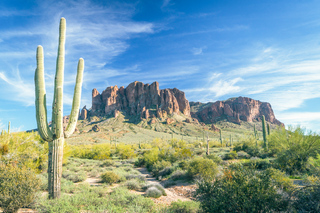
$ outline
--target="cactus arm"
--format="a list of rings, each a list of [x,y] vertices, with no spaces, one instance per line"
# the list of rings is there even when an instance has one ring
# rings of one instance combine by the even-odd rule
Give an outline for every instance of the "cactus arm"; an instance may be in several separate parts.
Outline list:
[[[37,68],[35,72],[35,88],[36,104],[35,102],[36,108],[36,117],[38,129],[40,136],[46,141],[51,141],[53,140],[52,133],[48,125],[47,118],[46,97],[45,83],[44,76],[44,69],[43,54],[43,50],[42,46],[38,46],[37,51]]]
[[[66,23],[66,21],[63,17],[60,21],[59,34],[59,41],[58,54],[56,66],[56,74],[55,81],[54,94],[54,98],[52,106],[53,107],[52,114],[52,130],[54,137],[54,138],[58,138],[63,137],[63,89],[64,71],[64,67],[65,45]]]
[[[78,113],[80,105],[81,96],[81,92],[83,77],[84,64],[84,60],[81,58],[80,57],[78,64],[77,72],[76,83],[74,91],[73,103],[68,125],[66,130],[64,133],[64,137],[67,138],[74,132],[78,118]]]

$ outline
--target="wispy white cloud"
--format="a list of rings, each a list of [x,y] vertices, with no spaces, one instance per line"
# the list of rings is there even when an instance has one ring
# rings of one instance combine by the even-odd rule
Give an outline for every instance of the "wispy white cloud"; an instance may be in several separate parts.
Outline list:
[[[65,17],[67,21],[66,50],[65,73],[65,92],[64,99],[66,104],[72,104],[73,86],[75,81],[77,62],[80,57],[83,57],[85,61],[85,67],[84,86],[90,87],[90,91],[94,81],[104,78],[120,75],[116,70],[106,68],[107,63],[112,62],[113,58],[126,51],[129,46],[128,40],[134,37],[146,34],[154,33],[155,26],[154,23],[133,21],[131,18],[135,11],[134,5],[124,4],[119,7],[105,7],[96,5],[91,1],[86,0],[84,1],[45,1],[39,2],[38,8],[35,8],[25,15],[38,17],[36,23],[30,23],[17,29],[3,29],[0,33],[0,38],[2,42],[2,47],[0,51],[0,64],[6,64],[6,66],[1,66],[0,75],[0,81],[1,87],[5,87],[10,93],[6,98],[9,100],[19,101],[26,105],[30,105],[34,104],[34,91],[33,78],[35,66],[35,54],[37,45],[43,45],[44,49],[45,71],[47,98],[47,104],[51,103],[56,62],[58,26],[60,17]],[[5,16],[16,16],[17,11],[8,11]],[[18,64],[22,64],[21,68],[21,75],[16,73]]]
[[[319,122],[320,118],[320,112],[292,112],[288,113],[280,113],[277,117],[278,119],[287,124],[296,126],[300,126],[306,128],[310,130],[314,130],[317,129],[317,125],[315,125]]]
[[[193,55],[201,55],[203,52],[203,48],[192,48],[191,53],[192,51]]]

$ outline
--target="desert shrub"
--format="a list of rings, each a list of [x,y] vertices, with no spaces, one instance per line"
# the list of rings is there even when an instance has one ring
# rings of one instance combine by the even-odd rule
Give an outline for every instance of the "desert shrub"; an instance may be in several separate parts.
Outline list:
[[[153,148],[155,149],[150,150],[145,153],[143,157],[144,164],[147,168],[151,169],[150,168],[155,162],[157,162],[159,157],[158,158],[159,152],[158,148]]]
[[[239,156],[238,155],[236,151],[230,151],[230,152],[225,154],[224,157],[225,160],[230,160],[235,159]]]
[[[204,154],[205,152],[205,150],[201,149],[199,150],[197,150],[193,153],[196,153],[194,154],[200,156]]]
[[[171,163],[167,161],[163,160],[155,162],[152,166],[152,171],[153,175],[158,176],[159,172],[165,168],[167,167],[171,167]]]
[[[109,159],[104,161],[103,162],[101,165],[103,167],[108,167],[115,166],[115,162],[112,160]]]
[[[179,169],[175,171],[170,175],[170,179],[174,180],[178,180],[187,179],[189,177],[186,171],[184,171]]]
[[[145,182],[146,180],[146,178],[142,175],[128,174],[130,175],[127,175],[125,176],[126,180],[136,179],[140,182]]]
[[[120,159],[129,159],[135,157],[134,148],[133,150],[131,145],[127,145],[120,143],[121,144],[117,145],[116,152],[116,154],[120,156]]]
[[[238,144],[237,142],[233,148],[233,150],[237,152],[242,151],[243,151],[250,155],[251,156],[256,157],[260,157],[263,152],[264,152],[260,145],[257,144],[257,138],[256,140],[253,136],[249,136],[249,137],[242,138]]]
[[[160,190],[157,190],[159,189],[155,187],[151,187],[147,189],[146,192],[146,197],[158,198],[162,196],[162,194]]]
[[[178,162],[178,166],[183,170],[186,170],[189,164],[189,162],[185,160],[181,160],[183,161]]]
[[[159,171],[158,175],[158,179],[162,179],[162,178],[167,176],[171,174],[174,170],[172,167],[167,167]]]
[[[47,190],[48,188],[48,174],[46,173],[41,173],[43,174],[38,174],[37,176],[40,181],[40,190]]]
[[[40,180],[36,177],[35,172],[25,167],[20,168],[16,166],[10,165],[4,165],[0,164],[0,205],[4,212],[17,212],[19,208],[26,206],[33,202],[36,196],[36,193],[39,189],[41,184]]]
[[[208,154],[210,155],[206,155],[206,158],[210,159],[216,163],[218,164],[222,162],[221,156],[220,158],[218,155],[214,154]]]
[[[205,212],[271,212],[286,211],[288,204],[288,200],[278,191],[280,190],[277,186],[269,173],[264,171],[260,172],[250,168],[239,165],[235,165],[230,169],[228,168],[223,171],[223,175],[216,178],[214,182],[205,180],[198,182],[198,188],[196,191],[197,197],[200,202],[201,209]]]
[[[218,171],[217,166],[213,161],[209,159],[205,159],[200,157],[198,157],[193,159],[189,162],[188,171],[188,175],[194,178],[198,176],[199,176],[204,179],[208,180],[212,180],[214,178]]]
[[[137,167],[141,167],[145,165],[145,162],[144,157],[138,157],[138,158],[134,163],[135,166]]]
[[[293,212],[320,212],[320,185],[309,185],[311,186],[306,186],[301,188],[297,188],[292,194],[290,206],[290,211]]]
[[[125,184],[126,187],[131,190],[139,190],[140,188],[140,183],[135,179],[130,179],[132,180],[128,180]]]
[[[102,182],[110,184],[112,184],[120,181],[120,179],[119,175],[111,171],[108,171],[104,172],[101,176]]]
[[[110,148],[111,150],[110,144],[98,144],[96,145],[84,145],[70,146],[70,157],[75,157],[85,159],[91,159],[100,160],[109,159],[110,157]]]
[[[77,182],[81,182],[87,179],[87,176],[85,172],[83,171],[76,173],[77,172],[67,171],[63,171],[62,176],[62,177],[75,183]]]
[[[238,153],[237,151],[238,159],[249,159],[250,157],[250,155],[244,151],[239,151]]]
[[[199,202],[191,201],[181,201],[179,200],[175,202],[172,202],[169,208],[169,212],[172,213],[195,213],[199,212],[200,208],[200,204]]]
[[[254,157],[256,158],[252,158],[248,161],[241,163],[245,166],[248,166],[253,167],[259,170],[264,170],[268,168],[271,168],[272,166],[272,165],[269,159],[262,159],[258,158]]]
[[[155,205],[153,201],[143,196],[134,194],[129,192],[125,187],[115,187],[111,193],[106,193],[107,189],[103,186],[99,187],[91,187],[87,184],[78,184],[78,192],[71,196],[63,193],[60,199],[48,199],[44,196],[39,198],[33,208],[39,212],[57,213],[84,212],[122,212],[133,212],[137,213],[154,212]]]
[[[144,191],[147,191],[149,188],[154,187],[158,189],[161,193],[161,195],[167,196],[165,195],[167,195],[165,191],[165,190],[162,185],[158,184],[148,184],[142,187],[143,192]]]
[[[6,164],[11,162],[15,162],[19,166],[24,166],[33,170],[37,173],[41,173],[41,172],[46,170],[47,166],[46,162],[48,155],[48,143],[45,143],[40,137],[38,133],[30,132],[32,133],[20,132],[14,134],[6,135],[2,136],[0,140],[0,151],[1,161]]]
[[[94,169],[90,172],[90,176],[92,177],[96,177],[100,174],[99,173],[98,169]]]
[[[168,179],[162,182],[162,183],[164,187],[165,188],[166,188],[176,185],[176,182],[174,180]]]
[[[299,128],[286,130],[283,128],[277,131],[273,131],[273,132],[268,138],[270,151],[276,154],[275,165],[280,169],[290,174],[303,173],[307,171],[306,169],[308,164],[309,158],[315,158],[320,151],[320,136],[312,133],[306,133],[305,135],[305,130]]]

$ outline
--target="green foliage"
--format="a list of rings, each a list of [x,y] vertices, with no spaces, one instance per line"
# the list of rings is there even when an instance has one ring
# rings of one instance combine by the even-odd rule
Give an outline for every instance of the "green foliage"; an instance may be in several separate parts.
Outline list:
[[[155,149],[152,149],[146,152],[143,157],[144,157],[143,160],[146,167],[149,168],[156,162],[157,162],[159,158],[158,154],[159,156],[159,149],[157,148],[153,148]]]
[[[10,164],[6,165],[0,164],[0,205],[4,212],[17,212],[19,208],[27,206],[34,201],[36,194],[40,187],[40,180],[38,179],[33,171],[25,167],[19,168],[21,167],[14,166]]]
[[[269,147],[271,152],[276,154],[276,158],[275,163],[281,170],[285,171],[290,174],[301,173],[306,172],[306,170],[309,158],[311,157],[315,158],[320,151],[320,136],[310,133],[304,134],[305,132],[303,129],[299,128],[292,130],[287,131],[283,128],[273,132],[269,137]]]
[[[257,142],[255,138],[256,137],[250,136],[243,138],[238,142],[240,143],[235,144],[233,150],[237,152],[242,151],[243,151],[250,155],[250,156],[257,157],[262,156],[260,155],[264,152],[263,151],[260,146],[257,146]]]
[[[151,187],[149,187],[146,191],[146,197],[158,198],[162,196],[162,195],[161,191],[157,188],[153,186]]]
[[[57,213],[84,212],[104,212],[121,213],[125,212],[138,213],[145,213],[154,212],[155,205],[151,199],[146,198],[142,196],[131,193],[124,187],[120,187],[114,188],[112,192],[106,194],[102,193],[101,187],[91,187],[88,185],[81,184],[79,187],[79,192],[71,196],[64,193],[60,199],[48,199],[42,196],[38,201],[34,208],[39,212]],[[108,190],[104,188],[102,190]]]
[[[230,160],[235,159],[239,156],[238,155],[236,151],[230,151],[230,152],[225,154],[224,159],[226,160]]]
[[[89,159],[102,160],[109,159],[110,157],[110,148],[111,150],[110,144],[99,144],[95,145],[84,145],[70,146],[70,156],[84,159]]]
[[[163,160],[155,162],[152,166],[152,172],[154,176],[158,176],[160,171],[168,167],[171,167],[171,163],[167,161]]]
[[[102,182],[109,184],[111,184],[116,183],[120,181],[120,176],[117,174],[111,171],[108,171],[104,172],[101,176]]]
[[[62,176],[62,177],[75,183],[80,182],[81,182],[87,179],[87,175],[86,175],[85,171],[77,172],[67,171],[63,171]]]
[[[200,203],[199,202],[191,201],[183,201],[179,200],[175,202],[172,202],[169,208],[169,211],[167,212],[174,213],[195,213],[199,212]]]
[[[213,179],[216,175],[218,171],[217,165],[211,160],[209,159],[205,159],[200,157],[196,157],[189,162],[189,165],[187,170],[189,175],[193,178],[199,176],[204,179],[207,180],[213,180]]]
[[[162,193],[160,194],[165,196],[167,195],[165,191],[165,190],[162,185],[155,183],[151,184],[148,184],[142,187],[143,190],[146,191],[150,188],[154,187]]]
[[[133,150],[131,145],[126,145],[122,143],[121,142],[118,146],[117,144],[116,152],[120,157],[120,159],[128,159],[132,158],[136,156],[134,152],[134,150]]]
[[[262,119],[262,125],[263,139],[264,142],[263,147],[264,148],[268,150],[267,134],[267,130],[266,127],[267,129],[266,124],[265,117],[263,114]]]
[[[282,195],[278,193],[279,189],[270,175],[266,172],[258,172],[252,169],[244,167],[240,165],[234,165],[233,169],[225,169],[222,176],[216,178],[215,182],[205,180],[198,183],[198,188],[196,192],[198,198],[201,203],[201,209],[205,212],[253,212],[251,213],[260,212],[264,212],[283,211],[287,209],[288,202]]]
[[[126,187],[131,190],[139,190],[141,186],[140,185],[139,181],[136,180],[138,179],[132,179],[128,181],[125,183],[125,185]]]
[[[290,207],[291,212],[320,212],[320,201],[319,203],[320,197],[320,185],[309,185],[311,186],[300,187],[302,188],[297,188],[292,194],[291,205],[291,209]]]
[[[46,162],[48,158],[48,146],[46,142],[45,144],[38,134],[34,132],[30,133],[22,132],[11,134],[10,135],[6,134],[6,135],[0,137],[0,161],[6,164],[12,162],[17,164],[21,166],[25,166],[33,170],[38,173],[45,170],[47,166]]]
[[[272,165],[269,159],[252,158],[252,159],[245,161],[247,162],[242,162],[243,166],[248,166],[254,168],[258,170],[266,170],[268,168],[272,167]]]

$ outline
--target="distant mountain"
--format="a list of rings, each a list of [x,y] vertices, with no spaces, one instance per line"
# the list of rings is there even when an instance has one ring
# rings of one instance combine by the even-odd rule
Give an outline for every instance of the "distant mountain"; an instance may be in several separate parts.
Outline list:
[[[184,92],[176,88],[172,89],[165,89],[159,90],[159,82],[153,82],[151,85],[136,81],[131,83],[125,88],[123,86],[119,88],[116,86],[107,87],[101,94],[94,88],[92,92],[92,108],[88,109],[85,107],[81,110],[80,119],[86,119],[91,116],[100,116],[113,115],[115,118],[121,112],[129,116],[137,116],[141,119],[157,118],[164,119],[175,113],[178,114],[180,113],[187,118],[189,122],[202,122],[205,124],[210,124],[215,123],[221,120],[225,120],[239,125],[243,121],[247,122],[260,121],[263,114],[267,121],[273,124],[280,125],[284,125],[280,121],[276,119],[270,103],[260,101],[245,97],[231,98],[225,101],[218,101],[211,103],[189,102],[186,98]]]

